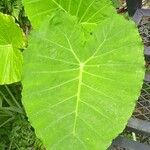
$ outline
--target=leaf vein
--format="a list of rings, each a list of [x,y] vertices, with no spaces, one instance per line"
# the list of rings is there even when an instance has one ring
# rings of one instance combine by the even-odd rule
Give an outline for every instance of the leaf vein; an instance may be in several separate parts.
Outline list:
[[[105,115],[96,108],[91,104],[88,103],[82,100],[80,100],[81,102],[90,108],[94,111],[96,112],[101,116],[106,117],[104,118],[109,119],[108,116]]]
[[[86,71],[82,71],[85,73],[94,77],[95,77],[108,80],[115,81],[113,79],[104,77],[99,75],[96,75]]]
[[[52,0],[60,9],[67,13],[67,11],[58,3],[54,0]]]
[[[50,146],[50,149],[52,150],[53,149],[66,139],[70,136],[71,136],[71,133],[64,136],[64,137],[59,140],[54,144],[52,145],[54,146]]]
[[[73,49],[73,48],[69,39],[66,35],[65,36],[67,40],[72,53],[79,64],[80,64],[80,60]]]
[[[57,88],[65,85],[78,79],[77,77],[70,80],[67,80],[67,81],[52,87],[48,88],[49,89],[45,89],[41,91],[40,92],[40,93],[49,91]]]
[[[84,86],[96,92],[97,93],[101,94],[108,98],[113,99],[113,98],[102,92],[101,92],[94,88],[84,83],[82,83]]]
[[[84,125],[85,124],[97,135],[101,138],[101,134],[100,136],[97,131],[88,123],[82,118],[79,116],[79,118],[83,123],[84,121]]]
[[[50,74],[48,73],[52,74],[59,73],[70,72],[75,71],[80,69],[78,68],[74,69],[68,69],[64,70],[50,71],[42,71],[36,72],[32,72],[34,75],[34,73],[37,74]]]
[[[45,58],[50,59],[56,61],[62,62],[68,64],[75,65],[79,65],[79,64],[67,61],[59,59],[53,58],[48,56],[40,55],[36,55],[43,58]]]
[[[74,112],[75,111],[65,114],[67,115],[60,116],[62,117],[52,122],[47,126],[44,128],[43,129],[44,131],[53,126],[54,125],[55,125],[60,121],[73,114]]]
[[[58,44],[58,43],[48,39],[47,38],[43,38],[43,40],[44,40],[58,46],[62,48],[66,49],[66,50],[71,52],[71,49],[68,48],[63,46],[64,45]]]
[[[90,17],[89,18],[87,21],[88,22],[101,11],[105,8],[107,8],[105,7],[109,5],[110,4],[106,4],[105,6],[98,10]]]

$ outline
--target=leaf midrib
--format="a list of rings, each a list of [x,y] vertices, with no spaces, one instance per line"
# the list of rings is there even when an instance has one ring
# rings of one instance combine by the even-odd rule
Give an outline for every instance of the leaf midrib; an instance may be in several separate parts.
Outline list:
[[[76,128],[78,113],[79,104],[80,100],[80,96],[82,83],[83,74],[84,70],[83,71],[84,65],[83,63],[80,63],[79,75],[79,79],[77,91],[77,96],[75,110],[75,116],[73,128],[73,135],[76,136]]]

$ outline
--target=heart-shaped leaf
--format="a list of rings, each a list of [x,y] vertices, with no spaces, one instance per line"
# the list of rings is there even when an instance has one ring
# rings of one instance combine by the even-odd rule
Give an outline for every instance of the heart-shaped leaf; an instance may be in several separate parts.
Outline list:
[[[34,19],[29,8],[31,3],[37,4],[37,10],[39,9],[39,14],[43,14],[39,8],[41,3],[36,2],[28,2],[27,9],[34,23],[33,25],[36,29],[32,31],[29,41],[29,46],[25,53],[25,58],[23,78],[23,103],[30,121],[35,129],[37,136],[43,140],[47,150],[85,150],[106,150],[116,136],[121,133],[131,115],[140,90],[144,74],[143,46],[137,30],[135,26],[132,22],[127,21],[122,17],[113,13],[113,11],[108,11],[112,16],[106,16],[97,23],[84,25],[79,21],[79,17],[76,17],[72,14],[65,11],[61,8],[57,9],[41,18]],[[93,1],[97,3],[102,1]]]
[[[23,32],[20,27],[16,24],[14,18],[10,16],[0,13],[0,84],[8,84],[20,81],[21,77],[22,67],[22,52],[19,50],[24,47],[25,42],[25,38]]]

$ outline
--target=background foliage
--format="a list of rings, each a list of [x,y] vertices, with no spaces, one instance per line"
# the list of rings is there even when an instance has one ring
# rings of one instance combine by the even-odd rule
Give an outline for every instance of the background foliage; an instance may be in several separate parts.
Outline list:
[[[16,84],[6,85],[1,85],[0,88],[0,150],[40,150],[44,149],[42,146],[41,142],[37,139],[33,129],[28,121],[22,105],[21,102],[21,94],[22,88],[21,83],[14,83]],[[27,35],[30,29],[30,23],[24,14],[24,10],[21,3],[21,0],[1,0],[0,3],[0,12],[14,16],[16,22],[16,24],[17,22],[24,31]]]

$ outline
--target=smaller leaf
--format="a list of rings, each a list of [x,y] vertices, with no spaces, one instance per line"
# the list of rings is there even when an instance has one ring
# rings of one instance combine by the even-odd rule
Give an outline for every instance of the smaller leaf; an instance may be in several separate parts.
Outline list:
[[[11,83],[20,81],[21,77],[22,67],[22,63],[23,59],[21,49],[24,47],[25,43],[25,37],[22,30],[21,29],[15,22],[14,18],[10,16],[0,13],[0,84],[11,84]]]

